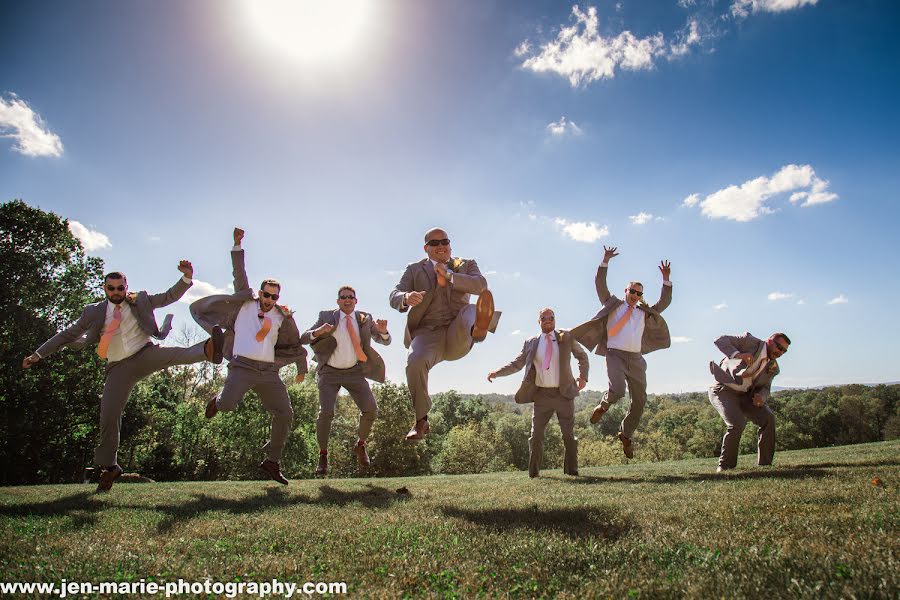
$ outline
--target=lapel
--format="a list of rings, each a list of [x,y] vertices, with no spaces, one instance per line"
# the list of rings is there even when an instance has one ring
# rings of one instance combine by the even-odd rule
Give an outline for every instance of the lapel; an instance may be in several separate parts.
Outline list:
[[[369,326],[364,326],[368,319],[368,315],[360,311],[356,311],[356,319],[359,330],[360,344],[365,349],[370,343]]]
[[[432,264],[430,258],[426,258],[421,264],[422,271],[424,272],[428,288],[426,291],[429,291],[436,287],[436,275]]]

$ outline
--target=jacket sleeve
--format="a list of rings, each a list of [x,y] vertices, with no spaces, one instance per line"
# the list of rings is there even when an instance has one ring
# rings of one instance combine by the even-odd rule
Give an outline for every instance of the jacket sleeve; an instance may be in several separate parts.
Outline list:
[[[381,333],[377,330],[374,317],[370,315],[369,321],[369,326],[371,338],[373,342],[385,345],[390,345],[392,339],[389,331],[386,338],[383,337]]]
[[[410,307],[405,304],[404,299],[407,292],[416,291],[412,289],[413,281],[413,272],[414,264],[408,265],[405,271],[395,289],[390,293],[389,300],[391,307],[403,313],[408,311]]]
[[[280,328],[278,340],[275,347],[276,357],[275,365],[279,368],[291,363],[295,363],[297,367],[298,373],[308,373],[308,368],[307,357],[308,353],[301,343],[300,335],[295,320],[291,317],[285,319]],[[285,357],[280,359],[279,356]]]
[[[235,293],[251,289],[250,288],[247,275],[245,268],[245,254],[243,249],[239,250],[231,250],[231,256],[233,271],[233,285]]]
[[[88,331],[91,325],[87,307],[85,308],[78,320],[67,328],[61,331],[52,337],[39,347],[36,352],[41,358],[45,358],[58,350],[64,345],[72,343]]]
[[[148,296],[151,307],[154,309],[169,305],[179,300],[194,283],[187,284],[182,277],[175,284],[165,292]]]
[[[611,295],[608,288],[607,281],[607,276],[608,266],[604,266],[601,264],[598,268],[597,274],[595,278],[595,286],[599,300],[600,300],[601,304],[605,304],[609,299]]]
[[[496,377],[502,377],[515,373],[522,369],[525,363],[528,345],[530,341],[530,339],[523,344],[523,347],[519,355],[512,361],[496,371]]]
[[[589,361],[588,356],[584,348],[579,344],[577,340],[573,339],[572,342],[572,352],[579,364],[579,376],[586,382],[588,381],[589,367]]]
[[[673,286],[663,284],[659,300],[656,304],[651,307],[657,312],[661,313],[669,306],[672,300]]]
[[[322,337],[314,339],[312,335],[313,331],[322,326],[325,322],[323,317],[321,313],[319,317],[315,324],[303,333],[300,337],[300,343],[305,345],[309,345],[314,341]]]
[[[454,272],[452,276],[452,290],[472,294],[479,294],[488,287],[486,279],[481,273],[476,261],[472,259],[469,259],[464,262],[465,272]]]
[[[713,342],[719,350],[729,358],[733,357],[737,353],[745,353],[754,351],[761,341],[753,336],[747,331],[741,336],[722,335]]]

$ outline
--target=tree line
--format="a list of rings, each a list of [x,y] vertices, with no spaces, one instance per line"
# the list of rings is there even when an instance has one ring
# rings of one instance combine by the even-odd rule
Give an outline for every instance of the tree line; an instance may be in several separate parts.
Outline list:
[[[103,260],[87,256],[80,242],[70,233],[66,219],[15,200],[0,205],[0,275],[7,284],[0,291],[0,485],[79,481],[90,462],[97,435],[100,396],[104,374],[102,362],[93,352],[64,350],[26,372],[21,369],[22,358],[77,318],[85,304],[102,299]],[[464,395],[454,391],[434,395],[430,435],[420,444],[403,442],[413,412],[407,387],[390,382],[372,387],[380,408],[369,445],[372,466],[361,472],[350,449],[356,438],[357,408],[347,396],[338,402],[330,445],[330,476],[386,476],[471,473],[527,469],[531,407],[514,404],[510,395]],[[199,366],[175,367],[154,374],[136,385],[123,416],[119,461],[124,469],[157,480],[257,479],[256,459],[269,434],[269,417],[252,391],[239,409],[206,421],[203,408],[224,382],[224,367],[203,363]],[[822,388],[774,392],[769,403],[776,415],[777,450],[785,450],[871,442],[900,437],[900,385],[848,385]],[[718,456],[725,426],[703,392],[649,396],[637,438],[636,462]],[[313,373],[301,384],[294,383],[291,369],[282,370],[296,416],[282,465],[288,478],[312,477],[318,456],[314,425],[319,403]],[[616,435],[628,399],[614,405],[598,426],[589,425],[590,412],[600,399],[600,392],[583,392],[576,400],[576,430],[581,468],[625,463]],[[543,468],[561,468],[563,443],[557,426],[546,431]],[[171,336],[179,346],[194,342],[199,330],[184,328]],[[741,441],[741,452],[755,452],[755,427],[748,426]]]

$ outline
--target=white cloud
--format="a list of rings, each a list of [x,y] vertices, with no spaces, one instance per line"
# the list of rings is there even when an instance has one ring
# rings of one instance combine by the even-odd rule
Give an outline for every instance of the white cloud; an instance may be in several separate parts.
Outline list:
[[[402,275],[404,271],[400,270],[386,270],[385,269],[384,274],[391,277],[397,277]]]
[[[27,103],[20,99],[14,94],[10,94],[9,99],[0,98],[0,137],[10,138],[15,140],[12,150],[27,156],[36,157],[46,156],[55,157],[61,156],[63,152],[63,145],[59,136],[47,129],[41,117],[30,108]]]
[[[108,236],[98,231],[90,230],[78,221],[70,220],[68,226],[70,231],[76,238],[80,240],[86,251],[93,251],[98,249],[109,248],[112,246]]]
[[[805,300],[801,299],[799,299],[796,304],[799,305],[806,305]]]
[[[827,302],[827,305],[848,304],[849,300],[845,295],[841,294]]]
[[[717,311],[723,310],[727,308],[729,308],[728,307],[727,303],[723,302],[721,303],[713,306],[713,309]]]
[[[148,241],[153,242],[157,242],[161,241],[161,237],[159,236],[149,236],[148,239]]]
[[[567,135],[572,136],[579,136],[583,134],[583,130],[572,121],[568,120],[563,115],[558,121],[552,122],[546,126],[546,130],[551,136],[559,138],[563,137]]]
[[[521,334],[521,330],[517,329],[510,333],[510,335],[514,335],[513,336]]]
[[[788,164],[770,177],[762,176],[747,181],[739,186],[732,185],[711,194],[701,201],[699,194],[692,194],[683,201],[684,206],[691,207],[699,204],[703,214],[710,218],[725,218],[741,222],[750,221],[764,214],[771,214],[776,210],[767,205],[767,201],[777,195],[792,192],[789,199],[794,204],[804,199],[801,208],[832,201],[839,196],[828,191],[828,181],[819,178],[810,165],[802,165]]]
[[[806,5],[816,5],[819,0],[734,0],[730,8],[731,14],[736,17],[746,18],[752,11],[753,14],[762,12],[775,13],[784,12],[802,7]]]
[[[196,279],[193,279],[193,286],[181,297],[179,301],[185,303],[191,303],[201,298],[212,295],[221,294],[227,294],[232,293],[230,289],[217,288],[213,284]]]
[[[699,44],[701,40],[699,20],[691,19],[683,32],[678,35],[679,41],[671,45],[670,50],[670,55],[674,57],[679,57],[688,53],[692,46]]]
[[[526,39],[517,46],[514,50],[514,55],[519,58],[524,56],[529,53],[530,53],[531,49],[530,42]]]
[[[778,301],[793,298],[795,293],[788,293],[777,291],[771,293],[767,295],[768,300],[773,301]]]
[[[693,341],[693,338],[682,336],[672,336],[671,338],[671,342],[674,343],[688,343]]]
[[[610,234],[608,226],[600,226],[596,223],[592,222],[571,222],[559,217],[554,219],[554,224],[566,235],[577,242],[594,243]]]
[[[630,216],[628,217],[633,225],[642,225],[652,220],[655,217],[651,214],[643,212],[639,212],[639,214]],[[658,216],[656,220],[661,220]]]

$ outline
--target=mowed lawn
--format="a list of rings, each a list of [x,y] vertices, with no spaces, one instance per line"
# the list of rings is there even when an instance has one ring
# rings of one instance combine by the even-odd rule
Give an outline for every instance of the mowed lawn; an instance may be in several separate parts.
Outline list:
[[[93,495],[93,485],[65,485],[0,488],[0,581],[103,581],[172,580],[346,582],[352,597],[445,596],[577,597],[820,598],[897,598],[900,593],[900,441],[776,454],[776,467],[757,468],[753,456],[742,456],[737,470],[716,476],[712,459],[587,469],[576,479],[549,470],[533,481],[523,472],[478,475],[377,479],[292,481],[286,488],[272,482],[195,482],[116,485],[110,495]]]

